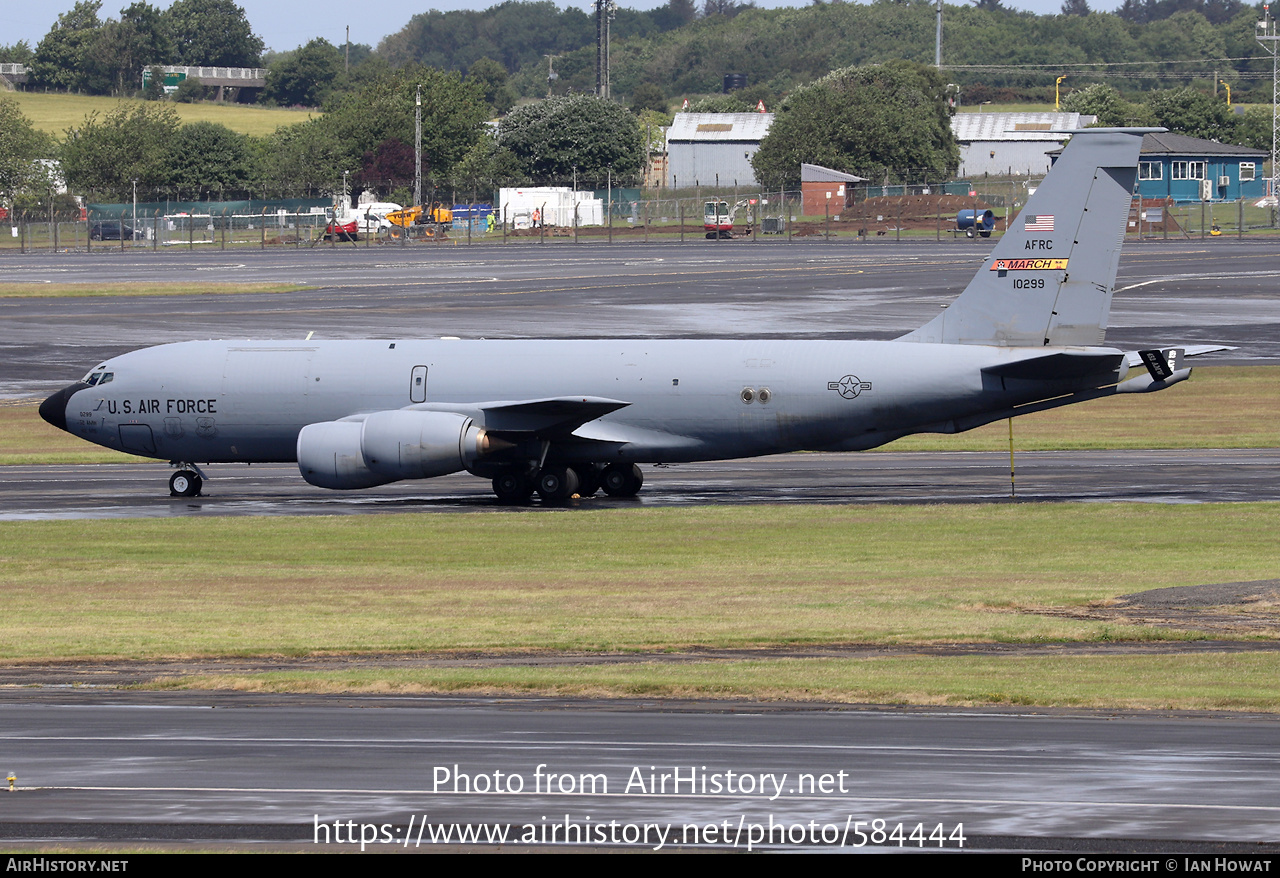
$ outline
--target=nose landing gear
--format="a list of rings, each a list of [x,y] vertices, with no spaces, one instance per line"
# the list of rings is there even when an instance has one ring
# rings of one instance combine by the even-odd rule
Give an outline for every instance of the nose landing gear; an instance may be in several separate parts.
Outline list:
[[[183,462],[175,461],[170,464],[179,469],[170,478],[169,483],[170,497],[194,497],[199,495],[203,486],[204,476],[195,465]]]

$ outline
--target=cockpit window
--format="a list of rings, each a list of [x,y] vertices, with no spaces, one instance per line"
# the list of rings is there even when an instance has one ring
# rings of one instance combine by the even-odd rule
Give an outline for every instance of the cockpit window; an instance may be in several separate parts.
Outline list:
[[[95,386],[101,383],[107,383],[113,379],[113,373],[105,372],[105,366],[99,366],[84,377],[81,381],[90,386]]]

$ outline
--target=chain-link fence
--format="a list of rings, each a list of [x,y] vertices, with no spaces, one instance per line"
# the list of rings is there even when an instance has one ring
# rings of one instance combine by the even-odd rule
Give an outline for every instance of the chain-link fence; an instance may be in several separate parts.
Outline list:
[[[584,194],[566,190],[555,205],[543,200],[526,203],[492,201],[454,205],[444,219],[430,211],[392,223],[382,215],[355,213],[334,218],[332,211],[190,212],[174,213],[95,210],[89,217],[12,215],[0,220],[0,250],[30,252],[289,249],[537,243],[745,241],[789,240],[926,241],[997,238],[1007,230],[1035,187],[1020,179],[896,186],[827,187],[804,192],[701,188],[642,197],[638,189]],[[1277,210],[1248,201],[1176,204],[1168,200],[1135,198],[1129,214],[1128,237],[1177,239],[1248,235],[1277,228]]]

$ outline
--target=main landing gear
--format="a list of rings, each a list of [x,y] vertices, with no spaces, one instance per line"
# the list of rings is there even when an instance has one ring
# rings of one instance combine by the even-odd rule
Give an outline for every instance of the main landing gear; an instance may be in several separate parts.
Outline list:
[[[178,467],[178,471],[173,474],[169,481],[170,495],[174,497],[194,497],[200,494],[204,479],[202,474],[194,465],[181,462],[174,462],[170,465]]]
[[[587,498],[595,495],[601,488],[611,497],[631,497],[637,495],[643,484],[643,474],[637,465],[617,463],[605,466],[594,464],[577,464],[573,465],[547,464],[533,478],[514,468],[501,473],[492,480],[493,490],[500,502],[508,504],[526,503],[536,491],[544,505],[563,505],[575,497]]]

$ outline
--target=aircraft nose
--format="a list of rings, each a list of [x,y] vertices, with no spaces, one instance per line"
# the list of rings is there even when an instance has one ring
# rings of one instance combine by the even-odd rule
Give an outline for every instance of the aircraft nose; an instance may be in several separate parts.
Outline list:
[[[67,431],[66,411],[69,400],[77,392],[89,386],[83,382],[77,382],[49,396],[39,407],[39,414],[47,422],[59,429]]]

